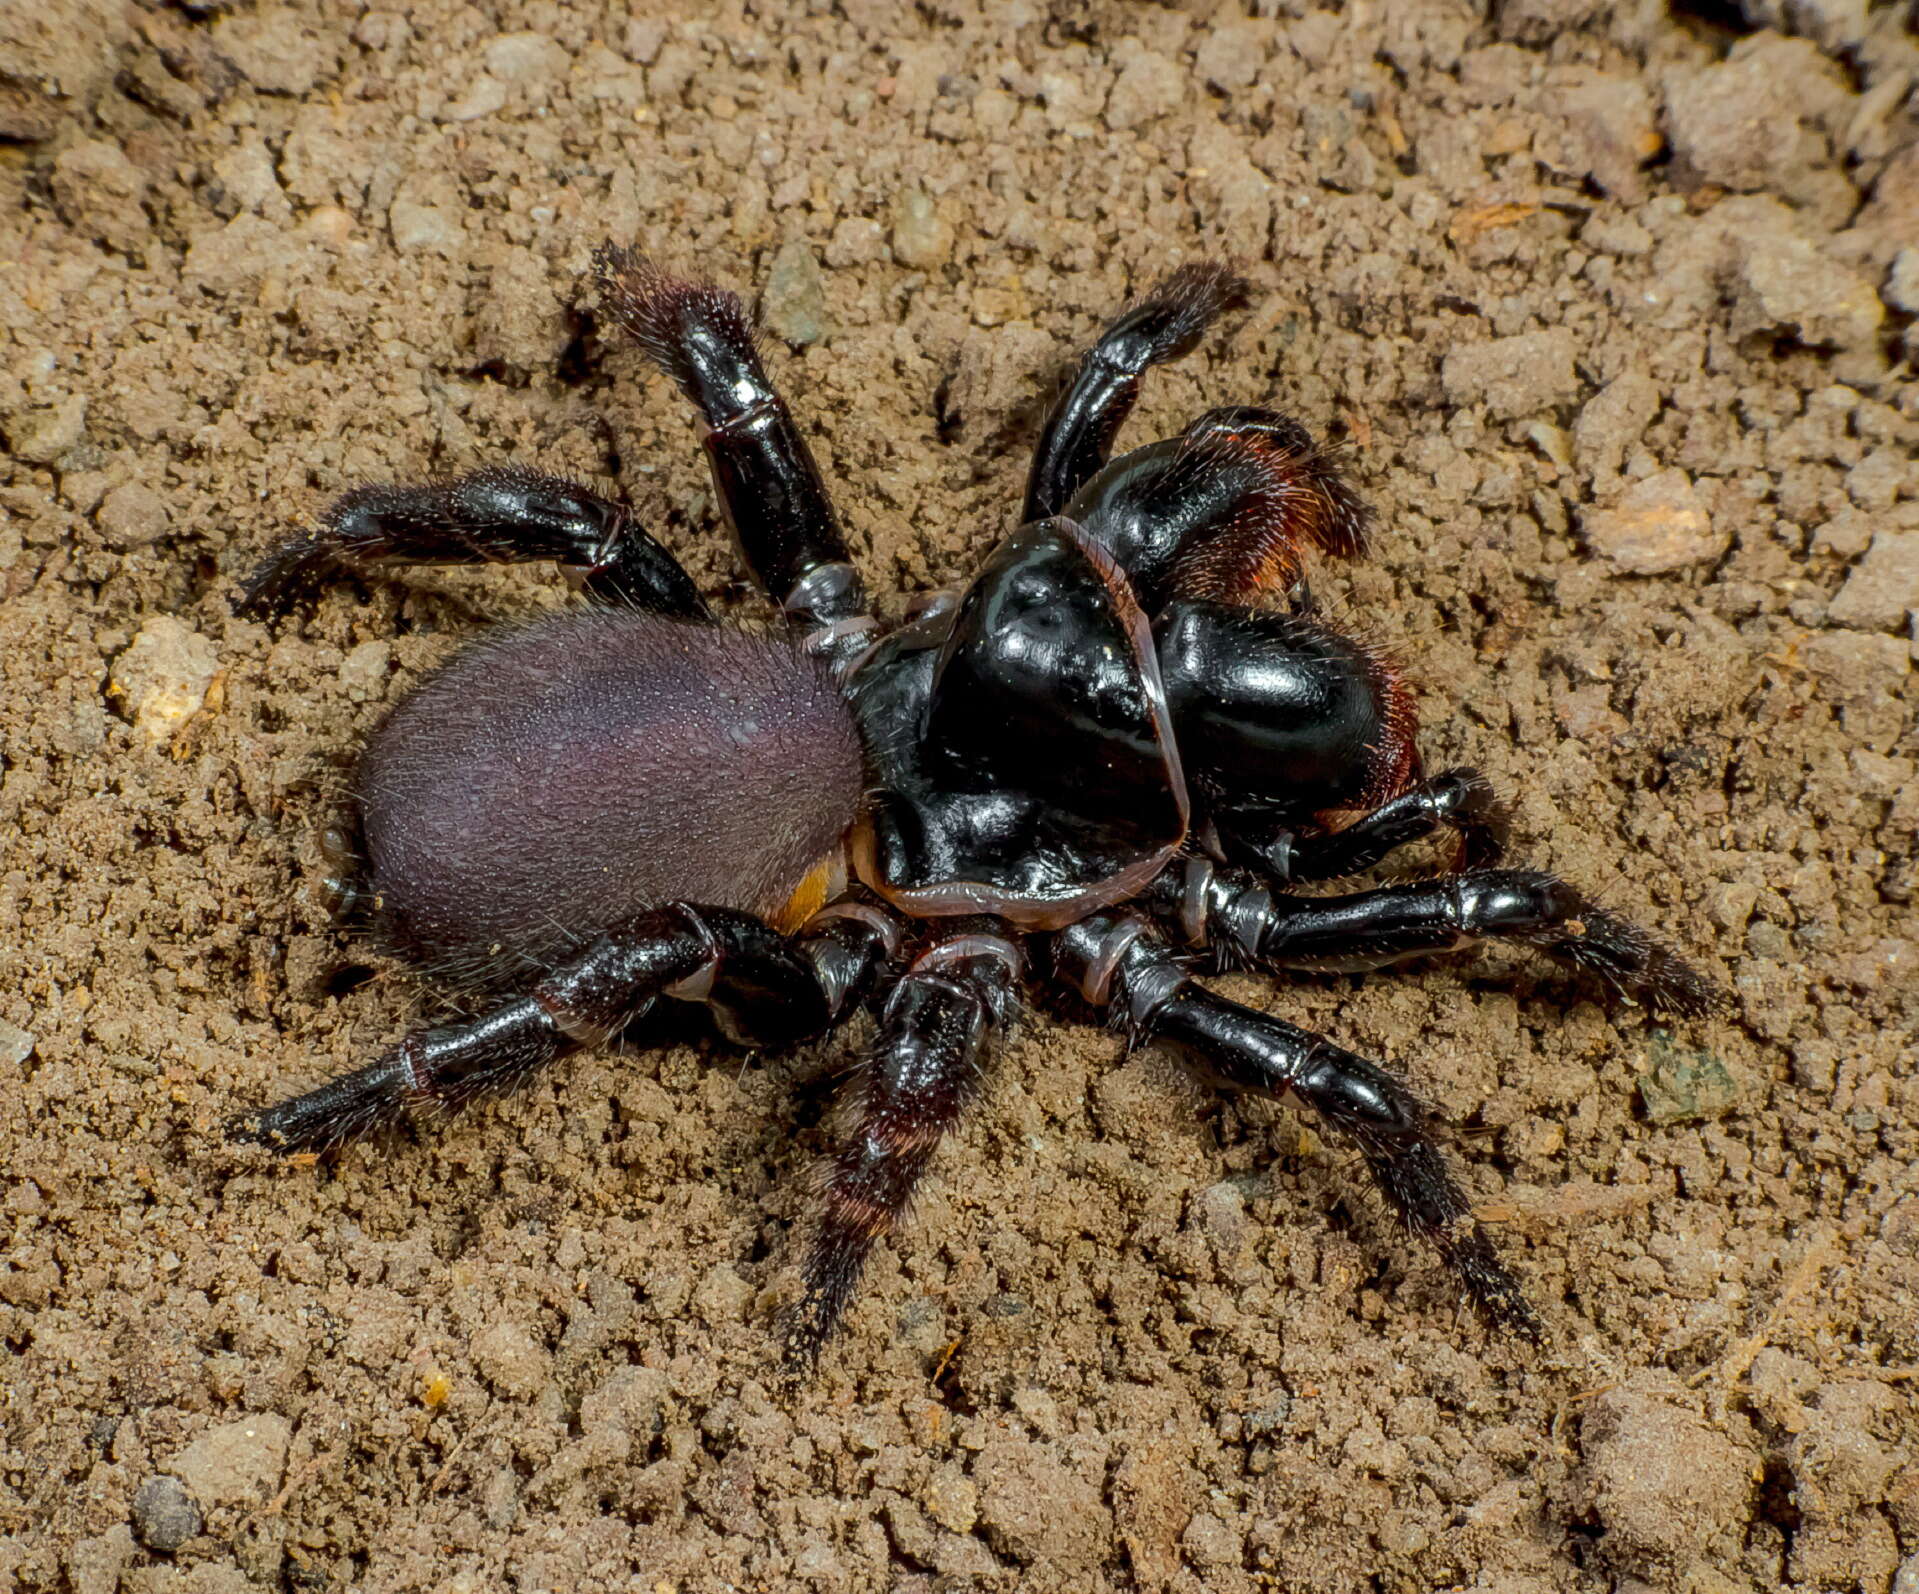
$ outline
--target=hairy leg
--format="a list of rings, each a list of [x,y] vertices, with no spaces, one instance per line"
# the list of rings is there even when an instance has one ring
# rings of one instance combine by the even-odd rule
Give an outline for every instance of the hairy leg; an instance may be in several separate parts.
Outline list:
[[[920,954],[885,1001],[870,1059],[853,1086],[843,1145],[822,1170],[822,1199],[816,1228],[803,1269],[805,1292],[787,1320],[785,1340],[788,1364],[801,1368],[813,1362],[843,1316],[875,1241],[898,1225],[939,1143],[973,1096],[988,1049],[1012,1018],[1021,956],[1015,943],[999,934],[974,929],[936,943]]]
[[[1111,322],[1081,359],[1071,381],[1051,407],[1031,466],[1022,517],[1022,524],[1056,516],[1106,462],[1116,433],[1136,402],[1142,376],[1148,368],[1179,358],[1190,352],[1219,315],[1245,302],[1248,286],[1242,278],[1218,262],[1197,262],[1178,268],[1159,281],[1144,299]]]
[[[1109,1011],[1135,1044],[1159,1043],[1222,1085],[1276,1098],[1290,1094],[1314,1110],[1326,1125],[1356,1146],[1389,1206],[1440,1253],[1490,1320],[1499,1326],[1533,1336],[1539,1326],[1518,1285],[1475,1220],[1438,1144],[1439,1125],[1432,1111],[1391,1072],[1316,1035],[1207,991],[1190,980],[1180,957],[1150,926],[1124,915],[1102,913],[1053,936],[1055,974],[1096,1006]]]
[[[762,363],[739,295],[712,285],[669,276],[637,251],[607,244],[598,249],[593,266],[604,304],[650,359],[699,410],[707,428],[705,444],[720,505],[757,580],[796,627],[826,632],[829,649],[842,631],[853,637],[872,629],[864,586],[850,556],[812,453]]]
[[[325,1150],[394,1122],[411,1106],[454,1107],[484,1093],[510,1088],[563,1055],[615,1036],[661,996],[706,1003],[725,1032],[756,1045],[790,1044],[820,1032],[851,1015],[898,944],[897,921],[874,907],[828,908],[791,939],[734,910],[678,903],[649,911],[601,938],[516,998],[469,1022],[416,1031],[375,1062],[298,1097],[240,1116],[229,1125],[230,1137],[286,1152]]]
[[[1616,992],[1656,1009],[1695,1017],[1710,1012],[1720,998],[1708,979],[1638,926],[1588,901],[1576,888],[1552,875],[1535,871],[1483,870],[1338,896],[1306,897],[1277,895],[1256,875],[1191,858],[1156,884],[1153,905],[1177,925],[1187,945],[1213,948],[1223,964],[1350,972],[1458,950],[1484,939],[1515,941],[1605,982]]]
[[[555,562],[580,573],[591,598],[694,622],[710,619],[705,603],[680,564],[633,520],[630,510],[570,481],[515,467],[492,467],[448,481],[415,486],[371,486],[354,489],[333,501],[315,526],[276,545],[249,576],[234,609],[245,616],[279,613],[335,572],[381,565]]]
[[[1278,885],[1344,878],[1373,867],[1399,848],[1448,829],[1456,838],[1453,864],[1456,869],[1480,869],[1497,863],[1505,852],[1510,816],[1491,784],[1476,770],[1460,767],[1429,777],[1335,831],[1301,831],[1252,811],[1220,815],[1216,824],[1227,856],[1254,869]]]

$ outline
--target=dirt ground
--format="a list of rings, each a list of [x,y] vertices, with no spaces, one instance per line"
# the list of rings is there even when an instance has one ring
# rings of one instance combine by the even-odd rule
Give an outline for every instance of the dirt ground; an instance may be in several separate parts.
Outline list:
[[[1662,6],[1643,0],[1365,0],[1148,7],[1107,0],[637,6],[39,2],[0,15],[0,534],[1,1094],[0,1588],[170,1594],[306,1589],[773,1590],[1919,1590],[1919,1087],[1914,1086],[1919,347],[1919,51],[1898,7],[1796,0]],[[1100,1033],[1038,1015],[1020,1030],[810,1386],[781,1388],[771,1340],[833,1080],[860,1039],[746,1061],[694,1030],[662,1050],[580,1057],[515,1098],[296,1169],[223,1142],[226,1116],[370,1059],[433,1001],[331,921],[324,847],[362,737],[462,637],[567,598],[549,572],[417,572],[336,591],[273,627],[230,616],[232,582],[264,544],[348,486],[515,458],[614,482],[707,589],[755,613],[720,530],[685,407],[597,324],[581,268],[606,236],[749,289],[875,587],[906,594],[958,578],[1008,529],[1043,400],[1098,321],[1175,262],[1225,253],[1257,280],[1257,304],[1150,389],[1128,435],[1144,441],[1223,401],[1272,401],[1339,439],[1382,518],[1375,557],[1316,577],[1320,593],[1396,648],[1421,684],[1429,762],[1482,765],[1516,801],[1518,852],[1658,927],[1732,992],[1725,1018],[1667,1027],[1512,955],[1485,953],[1394,977],[1222,983],[1409,1071],[1458,1122],[1462,1174],[1550,1326],[1541,1346],[1491,1336],[1363,1195],[1363,1174],[1288,1108],[1230,1101]]]

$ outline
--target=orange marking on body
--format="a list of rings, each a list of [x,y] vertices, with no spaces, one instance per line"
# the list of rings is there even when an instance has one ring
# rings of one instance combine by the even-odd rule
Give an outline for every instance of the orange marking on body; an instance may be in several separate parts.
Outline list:
[[[1380,720],[1379,741],[1369,749],[1368,783],[1361,800],[1369,809],[1402,794],[1412,786],[1419,774],[1417,703],[1412,689],[1396,661],[1384,650],[1365,643],[1365,656]]]
[[[1199,468],[1228,471],[1254,469],[1257,474],[1225,523],[1195,539],[1179,559],[1174,584],[1180,594],[1219,601],[1243,601],[1258,594],[1283,592],[1304,574],[1306,549],[1313,548],[1337,557],[1352,557],[1363,550],[1368,514],[1340,477],[1327,450],[1283,447],[1252,433],[1203,438],[1192,455]]]
[[[841,862],[837,855],[829,855],[821,860],[807,874],[782,906],[769,916],[774,928],[785,934],[792,934],[826,904],[840,870]]]

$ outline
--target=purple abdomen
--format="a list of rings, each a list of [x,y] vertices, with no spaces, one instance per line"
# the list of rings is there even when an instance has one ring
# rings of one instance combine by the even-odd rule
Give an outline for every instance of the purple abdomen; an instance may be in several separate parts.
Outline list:
[[[848,707],[824,671],[786,641],[621,611],[568,612],[470,647],[401,703],[368,743],[357,780],[372,884],[382,927],[401,950],[454,976],[492,981],[554,959],[646,906],[682,899],[774,916],[854,824],[863,785],[862,752]]]

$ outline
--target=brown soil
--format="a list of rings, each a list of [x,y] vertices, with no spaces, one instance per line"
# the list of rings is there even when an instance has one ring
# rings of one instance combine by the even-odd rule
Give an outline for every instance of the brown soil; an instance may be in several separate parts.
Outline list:
[[[1919,1585],[1919,1142],[1913,1057],[1919,383],[1919,159],[1903,8],[1754,0],[1671,16],[1647,0],[1438,1],[1156,9],[1101,0],[690,6],[673,15],[544,4],[180,5],[38,0],[0,16],[0,420],[4,822],[0,1149],[9,1244],[0,1285],[0,1585],[34,1590],[976,1588],[1904,1590]],[[225,1145],[225,1116],[368,1059],[426,1006],[329,921],[321,839],[367,729],[462,638],[562,596],[540,571],[401,574],[267,628],[229,616],[231,582],[265,543],[346,486],[511,457],[613,479],[703,584],[748,611],[678,398],[594,328],[581,267],[607,235],[750,287],[875,585],[910,592],[959,577],[1007,528],[1043,394],[1100,319],[1173,262],[1225,252],[1248,264],[1261,296],[1209,349],[1155,379],[1129,436],[1161,436],[1210,403],[1271,400],[1340,437],[1383,520],[1375,558],[1317,579],[1423,682],[1429,760],[1481,764],[1517,799],[1520,853],[1659,927],[1735,993],[1728,1018],[1666,1029],[1517,958],[1487,953],[1398,977],[1226,985],[1408,1069],[1461,1124],[1460,1166],[1551,1327],[1541,1347],[1490,1337],[1431,1258],[1378,1218],[1345,1156],[1288,1109],[1227,1100],[1095,1031],[1037,1017],[1019,1033],[810,1387],[779,1389],[768,1336],[824,1130],[822,1081],[859,1041],[743,1063],[712,1040],[574,1061],[520,1096],[307,1169]]]

